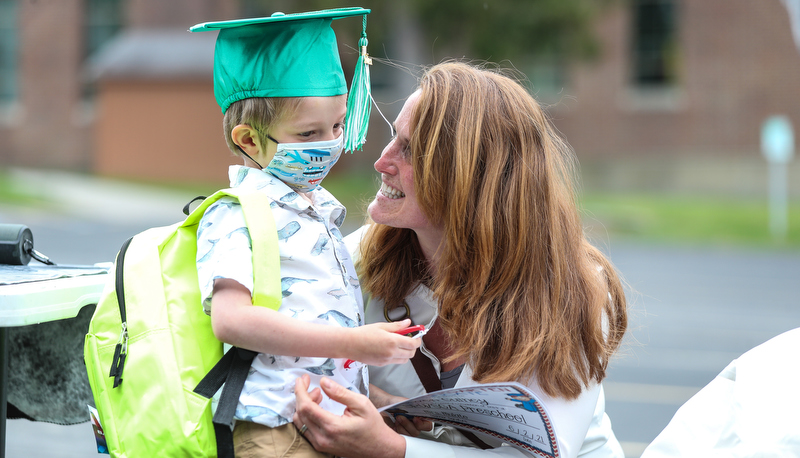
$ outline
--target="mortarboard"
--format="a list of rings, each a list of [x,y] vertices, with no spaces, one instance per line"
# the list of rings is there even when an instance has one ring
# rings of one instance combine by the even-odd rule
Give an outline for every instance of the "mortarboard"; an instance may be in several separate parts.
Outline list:
[[[344,142],[346,150],[360,149],[365,140],[370,110],[370,83],[367,65],[372,63],[366,52],[366,16],[371,10],[355,7],[289,14],[276,13],[268,17],[242,19],[198,24],[190,28],[191,32],[218,31],[214,57],[214,92],[216,100],[224,113],[232,102],[252,97],[286,97],[333,96],[347,94],[347,89],[339,55],[335,33],[331,27],[331,20],[354,16],[362,16],[362,34],[359,43],[359,55],[348,100]]]

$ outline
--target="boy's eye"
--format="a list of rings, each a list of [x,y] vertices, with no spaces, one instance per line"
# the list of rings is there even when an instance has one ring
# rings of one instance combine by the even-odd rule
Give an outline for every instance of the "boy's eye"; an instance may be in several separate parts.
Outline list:
[[[297,134],[301,137],[303,137],[307,138],[312,136],[316,132],[312,131],[307,131],[309,132],[304,132]]]

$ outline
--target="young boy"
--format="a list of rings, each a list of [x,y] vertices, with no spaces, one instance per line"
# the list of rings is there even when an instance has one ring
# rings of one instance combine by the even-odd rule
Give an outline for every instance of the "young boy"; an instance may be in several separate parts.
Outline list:
[[[240,396],[235,416],[234,443],[236,456],[326,456],[313,449],[291,422],[295,406],[293,389],[296,378],[309,374],[315,387],[323,376],[329,377],[352,390],[367,394],[368,381],[364,365],[343,368],[346,359],[377,365],[407,362],[419,345],[419,341],[392,333],[407,326],[408,322],[363,326],[363,303],[355,269],[338,230],[345,217],[345,208],[329,193],[318,185],[342,153],[347,91],[331,21],[345,16],[366,15],[370,10],[351,8],[293,15],[276,14],[271,17],[197,25],[191,31],[219,30],[215,52],[214,75],[215,96],[224,114],[223,126],[229,149],[243,157],[244,165],[229,167],[231,186],[256,190],[267,194],[278,232],[283,299],[278,311],[252,305],[253,277],[251,241],[239,202],[227,197],[208,207],[198,229],[197,267],[204,308],[210,315],[215,336],[227,344],[258,351]],[[340,415],[345,407],[325,398],[320,405]]]

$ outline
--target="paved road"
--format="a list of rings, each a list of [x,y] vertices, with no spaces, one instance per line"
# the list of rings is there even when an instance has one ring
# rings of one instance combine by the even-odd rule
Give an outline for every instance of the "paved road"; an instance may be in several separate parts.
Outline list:
[[[800,253],[763,252],[744,249],[726,249],[650,246],[612,242],[608,254],[630,284],[628,296],[631,306],[631,326],[622,355],[613,362],[606,384],[608,412],[628,457],[638,456],[644,448],[666,425],[679,406],[706,384],[731,361],[749,349],[783,332],[800,326]]]
[[[707,383],[732,360],[747,350],[783,332],[800,326],[800,252],[759,251],[744,249],[649,245],[613,240],[604,248],[627,281],[631,313],[630,330],[622,352],[612,363],[606,384],[607,410],[628,458],[638,457],[642,450],[667,424],[678,407]],[[62,177],[58,180],[47,179],[48,186],[57,194],[83,196],[76,209],[76,199],[66,199],[59,213],[41,213],[0,206],[0,221],[26,224],[32,229],[37,249],[61,263],[84,264],[112,260],[118,248],[127,237],[147,227],[170,223],[180,219],[180,208],[186,200],[186,195],[153,195],[144,190],[131,194],[131,189],[104,186],[102,191],[84,189],[85,184]],[[15,420],[8,422],[7,457],[96,457],[90,424],[62,426]],[[27,177],[35,181],[42,178],[35,174]]]

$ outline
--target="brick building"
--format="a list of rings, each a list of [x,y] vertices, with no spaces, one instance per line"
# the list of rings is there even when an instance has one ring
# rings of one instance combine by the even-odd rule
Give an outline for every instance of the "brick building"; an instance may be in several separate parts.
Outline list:
[[[743,0],[640,0],[627,7],[614,8],[596,22],[603,56],[595,62],[577,64],[570,70],[564,98],[552,109],[555,121],[577,152],[585,169],[598,169],[607,186],[696,189],[751,193],[765,190],[766,164],[760,153],[761,125],[767,117],[775,114],[788,116],[794,126],[796,139],[800,139],[800,42],[794,43],[789,14],[781,0],[754,2]],[[794,193],[800,196],[800,167],[795,159],[789,170]]]
[[[163,115],[193,115],[196,106],[189,102],[185,110],[169,113],[173,96],[177,101],[201,79],[205,90],[211,87],[209,67],[199,76],[196,68],[184,68],[171,62],[169,68],[153,72],[153,65],[136,67],[137,62],[115,62],[104,69],[106,81],[93,71],[92,61],[119,37],[132,36],[161,37],[211,17],[234,17],[239,5],[233,0],[172,0],[168,2],[148,0],[0,0],[0,164],[104,172],[105,156],[133,156],[140,162],[145,158],[133,151],[148,149],[146,144],[137,144],[137,140],[148,138],[139,121],[147,113]],[[142,96],[138,82],[149,82],[156,91],[165,89],[170,95],[162,106],[152,103],[138,111],[135,102],[144,102],[152,95]],[[105,83],[126,84],[130,92],[121,102],[129,108],[113,103],[109,107],[103,93]],[[137,129],[134,135],[105,140],[109,127],[105,120],[126,125],[125,130]],[[148,178],[136,168],[129,176]],[[110,95],[113,102],[121,95],[115,89]],[[173,43],[165,40],[164,45],[174,51]],[[156,162],[149,164],[156,171],[162,166]],[[132,70],[128,76],[114,70]]]
[[[597,59],[557,68],[519,66],[530,76],[538,98],[552,103],[550,111],[556,124],[576,150],[589,181],[604,186],[684,186],[749,192],[763,188],[764,162],[759,153],[759,126],[769,114],[786,114],[800,133],[800,50],[793,41],[789,17],[782,0],[633,0],[615,3],[596,23],[602,51]],[[118,176],[220,180],[219,167],[229,162],[221,132],[221,116],[211,93],[211,59],[214,37],[185,32],[189,26],[197,22],[235,18],[271,10],[293,11],[290,1],[241,0],[0,0],[0,166],[16,165],[61,168]],[[387,43],[371,43],[398,61],[427,64],[428,44],[413,45],[413,20],[403,15],[402,2],[393,2],[372,14],[391,14],[399,29],[387,35]],[[376,101],[398,100],[409,93],[413,81],[377,77]],[[362,159],[370,164],[385,142],[386,132],[376,123]],[[349,58],[340,33],[346,26],[335,24],[347,73]],[[799,183],[797,160],[789,167],[796,187]],[[391,119],[400,108],[395,103],[385,111]]]

